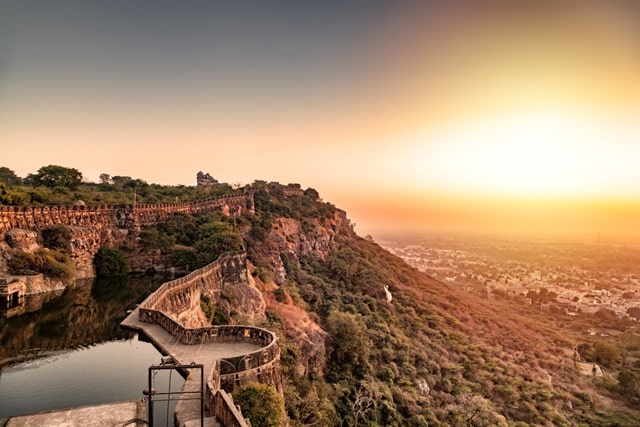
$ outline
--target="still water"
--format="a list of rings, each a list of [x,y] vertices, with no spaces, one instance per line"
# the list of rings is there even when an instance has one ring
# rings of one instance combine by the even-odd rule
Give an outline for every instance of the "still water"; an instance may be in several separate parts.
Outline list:
[[[118,327],[128,309],[132,309],[163,282],[165,277],[145,277],[119,279],[79,281],[62,292],[29,298],[19,306],[0,313],[0,418],[43,411],[143,398],[142,390],[148,387],[148,367],[160,362],[160,354],[151,344],[140,339],[136,335]],[[165,371],[153,386],[161,390],[170,386],[175,391],[182,387],[183,379],[175,373],[170,377]]]

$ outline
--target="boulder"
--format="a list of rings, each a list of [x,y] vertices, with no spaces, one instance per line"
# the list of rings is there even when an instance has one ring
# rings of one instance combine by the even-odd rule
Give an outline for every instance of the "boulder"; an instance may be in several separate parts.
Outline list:
[[[38,232],[31,230],[13,228],[9,230],[5,233],[5,240],[11,249],[19,249],[28,252],[33,252],[40,248],[38,241]]]

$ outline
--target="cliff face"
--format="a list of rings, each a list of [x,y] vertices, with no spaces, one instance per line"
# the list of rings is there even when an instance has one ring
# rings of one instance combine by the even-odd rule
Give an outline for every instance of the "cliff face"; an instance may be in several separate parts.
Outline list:
[[[331,249],[332,245],[340,235],[344,236],[352,233],[350,224],[344,211],[336,210],[331,219],[306,218],[301,220],[291,218],[279,217],[274,220],[271,228],[266,238],[259,242],[252,242],[249,251],[256,260],[265,260],[268,264],[268,269],[274,273],[274,279],[279,285],[285,282],[287,276],[285,263],[300,264],[300,257],[309,256],[316,257],[324,260]],[[252,240],[245,232],[245,239]]]
[[[287,270],[299,268],[302,258],[308,257],[314,259],[325,260],[338,241],[353,234],[351,225],[344,211],[336,210],[330,218],[305,218],[301,220],[283,217],[278,217],[274,219],[270,230],[266,238],[258,241],[251,238],[247,230],[244,237],[248,244],[248,251],[250,259],[266,268],[272,273],[274,283],[264,282],[256,277],[257,287],[262,290],[267,309],[277,313],[282,319],[282,334],[297,347],[299,355],[297,370],[302,375],[324,375],[326,350],[325,343],[328,334],[304,308],[304,303],[293,299],[286,291],[288,281],[293,280]]]
[[[105,246],[110,247],[116,247],[125,243],[130,234],[128,230],[124,229],[104,227],[76,227],[70,227],[72,236],[70,241],[71,251],[71,257],[75,265],[77,278],[84,278],[95,277],[95,268],[93,264],[93,260],[95,255],[101,247]]]

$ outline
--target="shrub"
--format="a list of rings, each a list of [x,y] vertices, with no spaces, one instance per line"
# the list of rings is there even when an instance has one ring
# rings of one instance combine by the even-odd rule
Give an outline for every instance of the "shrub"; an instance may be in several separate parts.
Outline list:
[[[251,383],[239,388],[234,394],[234,402],[241,407],[242,412],[244,416],[250,419],[252,426],[257,427],[277,427],[285,424],[284,403],[282,398],[273,387],[265,384],[257,383]]]
[[[213,325],[225,325],[229,324],[229,317],[224,313],[220,309],[211,298],[209,295],[203,294],[200,298],[200,306],[208,321]]]
[[[174,239],[172,237],[162,233],[156,228],[151,228],[140,231],[140,242],[144,248],[149,249],[159,249],[163,254],[168,252],[169,250],[175,243]]]
[[[257,267],[252,274],[254,277],[258,277],[263,283],[268,283],[272,281],[273,279],[271,273],[266,269],[262,267]]]
[[[277,288],[274,292],[275,297],[277,302],[283,303],[287,303],[288,299],[288,293],[282,286]]]
[[[183,267],[187,270],[193,270],[203,266],[199,264],[197,253],[191,249],[177,248],[172,251],[170,255],[171,261],[174,266],[179,267]]]
[[[41,259],[34,254],[26,252],[21,251],[14,254],[8,261],[8,265],[9,271],[13,274],[31,274],[36,273],[40,271],[42,266]]]
[[[42,250],[35,253],[30,253],[21,251],[14,254],[8,262],[9,271],[13,274],[24,274],[28,275],[36,273],[41,273],[49,277],[66,280],[70,280],[75,275],[75,269],[72,261],[67,253],[56,250]]]
[[[70,252],[71,248],[71,229],[64,225],[56,225],[56,226],[48,228],[42,230],[42,237],[44,246],[50,249],[54,249],[61,250],[66,252]]]
[[[100,248],[94,258],[94,264],[97,276],[102,277],[114,277],[127,275],[129,272],[129,267],[127,259],[124,252],[116,248]]]
[[[42,251],[41,255],[43,258],[43,267],[41,272],[47,276],[55,278],[59,278],[65,280],[70,280],[75,275],[75,269],[72,261],[67,253],[53,250]]]

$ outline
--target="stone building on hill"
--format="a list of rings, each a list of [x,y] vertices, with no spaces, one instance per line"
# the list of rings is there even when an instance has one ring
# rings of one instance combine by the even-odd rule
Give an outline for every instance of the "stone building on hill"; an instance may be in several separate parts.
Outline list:
[[[220,183],[208,173],[204,173],[200,170],[197,174],[197,186],[200,187],[210,187]]]

